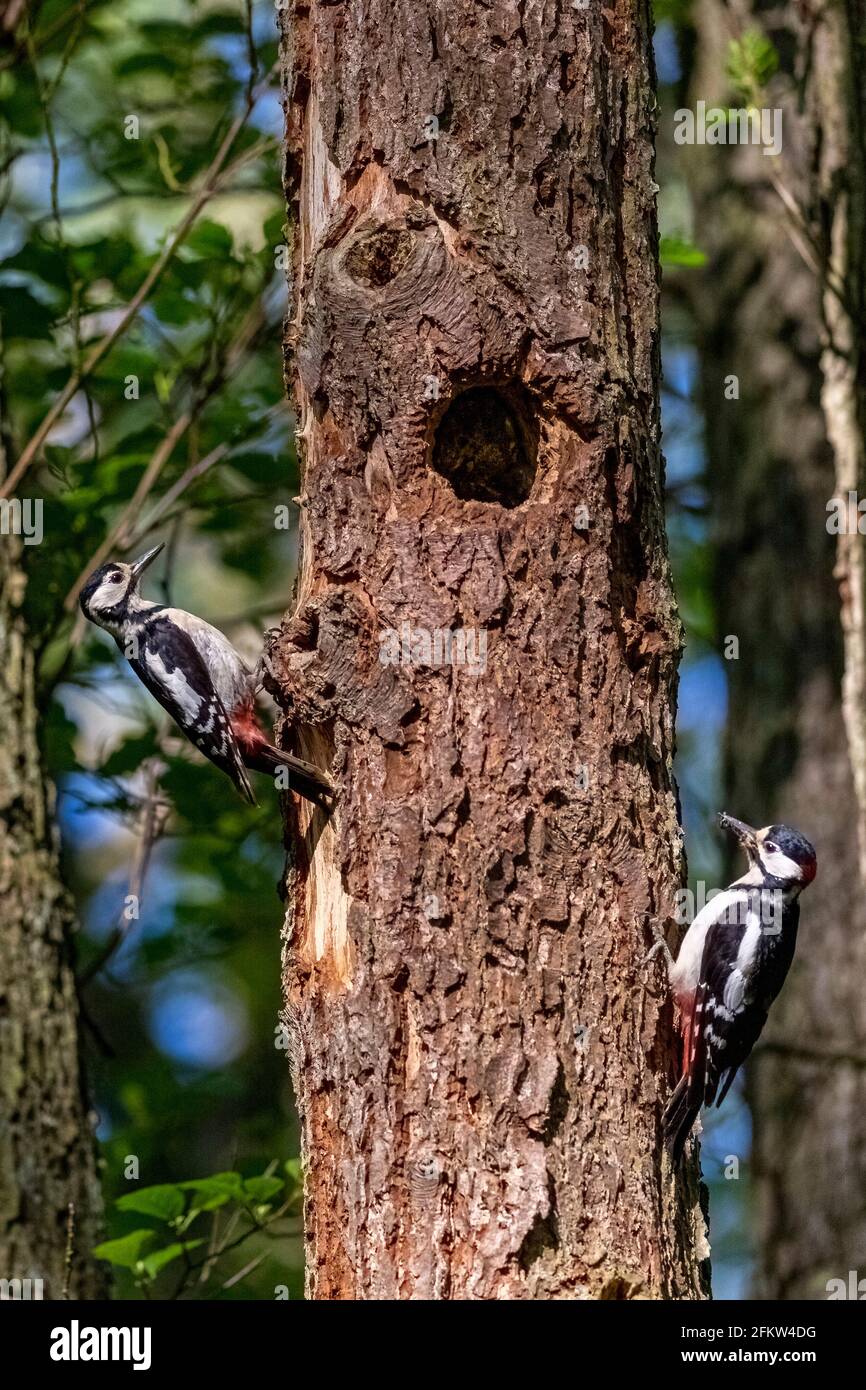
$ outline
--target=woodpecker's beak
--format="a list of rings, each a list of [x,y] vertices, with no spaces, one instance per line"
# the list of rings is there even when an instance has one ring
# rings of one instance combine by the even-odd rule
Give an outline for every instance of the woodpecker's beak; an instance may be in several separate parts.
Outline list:
[[[745,823],[734,818],[724,813],[719,814],[719,823],[722,828],[731,831],[737,838],[751,861],[758,857],[757,831]]]
[[[154,561],[164,548],[165,543],[163,542],[142,555],[138,560],[131,565],[131,572],[133,581],[137,583],[145,569]]]

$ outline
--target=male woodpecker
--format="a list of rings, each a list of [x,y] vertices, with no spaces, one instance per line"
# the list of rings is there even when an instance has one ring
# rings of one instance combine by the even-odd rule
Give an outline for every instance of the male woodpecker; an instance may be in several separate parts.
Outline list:
[[[816,877],[816,850],[799,832],[785,825],[773,825],[757,830],[723,813],[719,823],[734,833],[748,856],[748,872],[708,902],[693,920],[683,940],[676,963],[670,960],[669,977],[679,1009],[683,1046],[683,1071],[664,1114],[664,1134],[674,1162],[678,1161],[702,1105],[721,1104],[740,1066],[747,1058],[764,1027],[770,1007],[782,987],[794,956],[799,918],[799,893]]]
[[[140,680],[174,720],[186,737],[232,780],[239,793],[254,805],[255,799],[246,768],[273,775],[280,766],[286,768],[290,788],[323,809],[330,809],[335,791],[326,775],[314,766],[272,746],[261,731],[255,711],[255,677],[225,636],[205,621],[185,611],[142,599],[137,590],[142,574],[163,549],[162,543],[141,556],[133,565],[113,561],[100,567],[88,578],[81,592],[80,603],[84,616],[110,633]]]

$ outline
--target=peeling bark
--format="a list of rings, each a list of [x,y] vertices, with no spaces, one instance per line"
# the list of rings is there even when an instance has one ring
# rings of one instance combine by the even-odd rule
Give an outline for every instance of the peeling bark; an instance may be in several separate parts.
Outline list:
[[[284,992],[305,1147],[309,1293],[316,1298],[687,1298],[705,1293],[706,1236],[693,1173],[679,1183],[662,1164],[657,1126],[673,1057],[670,1007],[640,969],[654,922],[669,919],[683,866],[672,774],[674,683],[681,638],[666,559],[658,430],[658,291],[653,142],[655,103],[648,7],[409,3],[296,4],[284,15],[288,204],[296,225],[288,370],[303,442],[302,557],[296,607],[272,642],[273,691],[306,756],[331,768],[341,799],[330,824],[290,807],[290,826],[302,834],[288,881]]]
[[[34,692],[34,657],[21,610],[25,581],[19,562],[19,541],[12,535],[0,538],[0,804],[0,896],[3,920],[0,935],[0,1279],[43,1281],[43,1298],[98,1298],[106,1293],[103,1269],[90,1253],[100,1237],[101,1202],[94,1145],[79,1060],[78,1009],[69,942],[74,923],[70,899],[61,881],[56,837],[52,828],[53,796],[43,777],[36,736],[37,716]]]

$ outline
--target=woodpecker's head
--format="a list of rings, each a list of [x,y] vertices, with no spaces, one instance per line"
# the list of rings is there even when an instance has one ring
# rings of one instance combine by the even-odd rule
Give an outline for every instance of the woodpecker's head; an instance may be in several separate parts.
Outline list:
[[[137,594],[138,584],[143,573],[164,548],[163,542],[147,552],[132,564],[116,561],[105,564],[89,576],[82,589],[79,601],[85,617],[110,631],[116,630],[123,622],[128,612],[131,602]]]
[[[750,867],[745,879],[752,883],[788,890],[800,891],[814,879],[817,871],[816,852],[811,843],[799,832],[788,826],[776,824],[757,830],[722,812],[719,817],[720,826],[734,833],[748,856]]]

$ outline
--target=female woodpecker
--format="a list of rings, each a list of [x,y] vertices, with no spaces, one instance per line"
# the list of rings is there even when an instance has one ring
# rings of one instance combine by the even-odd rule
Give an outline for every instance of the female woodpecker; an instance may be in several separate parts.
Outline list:
[[[709,902],[694,918],[685,936],[676,962],[670,961],[669,975],[679,1009],[683,1046],[683,1071],[663,1116],[665,1140],[676,1163],[702,1106],[721,1102],[764,1027],[770,1006],[782,987],[794,955],[799,918],[799,894],[816,876],[816,852],[800,832],[781,824],[757,830],[723,813],[719,823],[734,833],[748,856],[749,870]]]
[[[161,543],[131,564],[108,562],[91,574],[81,590],[80,604],[85,617],[110,633],[140,680],[174,720],[186,737],[232,780],[239,793],[254,805],[255,798],[246,769],[272,774],[284,767],[290,788],[325,810],[331,807],[335,791],[326,775],[314,766],[272,746],[260,730],[255,710],[255,677],[221,631],[188,612],[142,599],[137,591],[142,574],[164,547]]]

